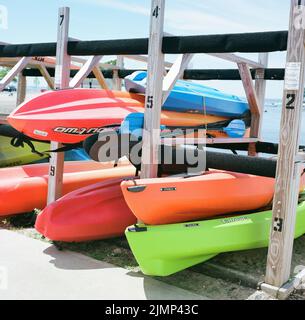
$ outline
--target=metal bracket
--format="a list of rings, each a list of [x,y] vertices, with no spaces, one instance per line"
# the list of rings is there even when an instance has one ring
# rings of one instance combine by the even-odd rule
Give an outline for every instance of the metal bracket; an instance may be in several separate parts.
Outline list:
[[[302,271],[295,276],[289,281],[280,288],[269,285],[265,283],[264,282],[261,286],[261,290],[265,293],[280,300],[284,300],[288,298],[293,292],[296,289],[305,282],[305,269],[302,270]]]

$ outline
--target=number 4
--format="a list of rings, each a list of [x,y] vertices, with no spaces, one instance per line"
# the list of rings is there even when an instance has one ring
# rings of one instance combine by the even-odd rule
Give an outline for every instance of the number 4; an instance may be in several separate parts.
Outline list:
[[[153,17],[154,17],[158,18],[159,14],[159,11],[160,9],[158,5],[154,10],[153,13]]]

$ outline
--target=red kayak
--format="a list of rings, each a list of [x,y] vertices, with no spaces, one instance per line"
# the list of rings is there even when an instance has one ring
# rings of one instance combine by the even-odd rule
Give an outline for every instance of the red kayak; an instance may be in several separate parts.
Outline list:
[[[19,131],[31,137],[39,140],[56,141],[64,143],[78,143],[94,133],[99,133],[105,126],[114,125],[120,125],[123,119],[132,112],[136,112],[139,108],[143,109],[143,102],[139,102],[139,95],[131,94],[124,92],[115,92],[103,90],[71,89],[44,93],[22,104],[14,111],[10,115],[7,119],[12,126]]]
[[[38,215],[35,226],[36,230],[47,238],[54,241],[77,242],[86,241],[109,238],[123,235],[127,226],[134,224],[137,220],[126,204],[120,186],[122,179],[116,178],[79,189],[68,194],[47,207]]]
[[[10,115],[7,119],[10,125],[19,131],[34,139],[46,141],[55,141],[68,144],[79,143],[94,134],[99,133],[109,126],[113,127],[120,126],[123,120],[131,113],[144,113],[144,96],[125,92],[94,89],[71,89],[48,92],[34,98],[22,104],[15,110]],[[167,127],[193,127],[202,126],[209,124],[221,123],[228,120],[227,118],[218,116],[166,111],[162,111],[161,118],[161,123]]]

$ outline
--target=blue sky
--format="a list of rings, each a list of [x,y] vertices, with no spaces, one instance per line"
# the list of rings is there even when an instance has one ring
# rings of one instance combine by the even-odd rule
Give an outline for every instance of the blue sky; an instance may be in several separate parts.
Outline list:
[[[0,41],[15,43],[48,42],[56,40],[57,11],[60,6],[69,6],[71,11],[70,36],[84,40],[148,37],[150,0],[29,0],[25,1],[17,0],[0,0],[0,5],[6,6],[8,10],[8,30],[0,29]],[[165,31],[174,34],[183,35],[246,32],[282,30],[287,29],[288,23],[290,0],[217,0],[199,0],[195,1],[185,0],[166,0],[166,14]],[[191,66],[195,68],[234,68],[236,65],[204,55],[198,55],[193,60]],[[236,94],[244,95],[241,83],[237,82],[210,81],[205,84]],[[271,98],[281,98],[283,82],[268,82],[267,96]],[[275,53],[270,55],[270,67],[283,67],[285,63],[285,53]],[[134,62],[126,61],[126,67],[135,67]],[[166,60],[173,61],[176,56],[169,56]],[[243,55],[256,60],[256,55]]]

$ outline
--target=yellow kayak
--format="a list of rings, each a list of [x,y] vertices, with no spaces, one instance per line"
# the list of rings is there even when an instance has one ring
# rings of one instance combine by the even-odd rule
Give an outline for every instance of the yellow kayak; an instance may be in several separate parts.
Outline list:
[[[41,155],[32,152],[30,147],[26,144],[24,144],[24,147],[15,147],[11,145],[12,138],[4,136],[0,136],[0,168],[16,166],[20,165],[29,164],[41,160],[49,158],[47,154]],[[49,144],[37,142],[33,142],[34,147],[38,152],[42,152],[49,149]]]

